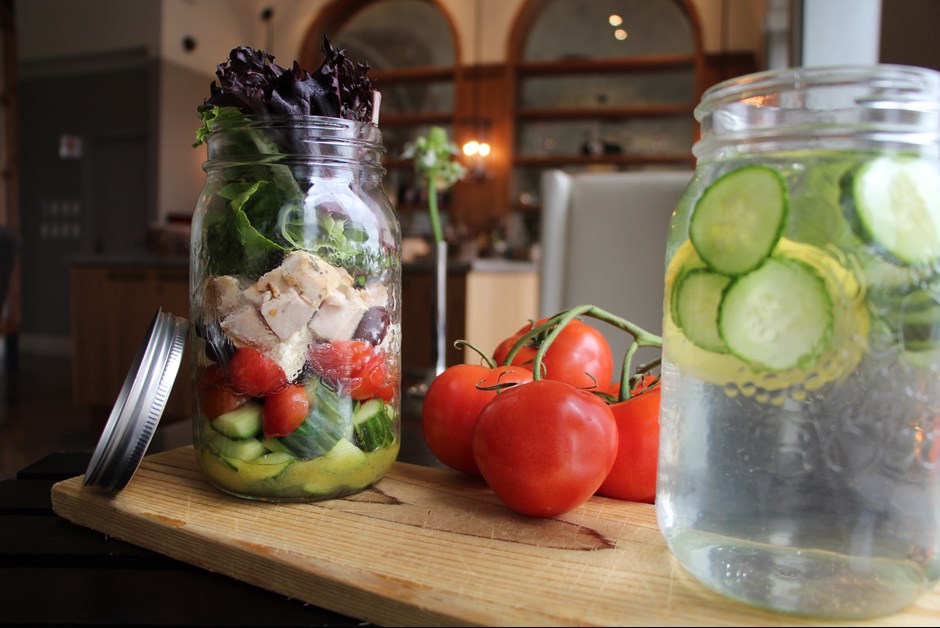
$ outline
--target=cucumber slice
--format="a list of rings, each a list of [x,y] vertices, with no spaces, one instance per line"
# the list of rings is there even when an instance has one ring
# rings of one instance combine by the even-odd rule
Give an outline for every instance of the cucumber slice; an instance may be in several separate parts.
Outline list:
[[[302,460],[309,460],[323,455],[330,451],[340,439],[351,435],[351,425],[353,414],[353,402],[350,397],[338,393],[321,382],[317,384],[307,384],[308,394],[312,394],[310,401],[310,410],[304,421],[289,435],[273,439],[268,448],[274,450],[278,447]]]
[[[256,459],[262,456],[268,452],[259,440],[254,438],[237,440],[230,439],[217,433],[209,433],[206,440],[209,449],[214,453],[224,459],[234,458],[239,460],[248,461]]]
[[[384,401],[378,398],[374,398],[362,403],[356,410],[353,416],[353,429],[354,441],[364,452],[370,452],[393,443],[394,437]]]
[[[702,268],[689,270],[681,276],[674,287],[673,304],[673,314],[676,324],[691,341],[703,349],[718,353],[726,353],[727,347],[719,332],[718,319],[719,307],[725,289],[732,279],[727,276]]]
[[[900,335],[905,351],[921,352],[932,351],[940,347],[940,303],[934,294],[924,291],[919,291],[907,296],[902,303],[900,314]]]
[[[810,265],[792,259],[770,258],[756,270],[733,281],[726,290],[719,309],[719,328],[721,336],[731,353],[753,366],[776,371],[798,367],[807,368],[812,366],[828,346],[833,332],[833,302],[827,290],[824,279]]]
[[[747,165],[724,174],[706,189],[696,204],[689,224],[689,237],[698,253],[708,266],[717,272],[732,276],[745,274],[758,267],[773,251],[783,232],[789,209],[789,197],[784,179],[776,169],[760,165]]]
[[[311,494],[326,495],[340,491],[345,484],[344,480],[359,468],[366,464],[368,455],[347,439],[340,439],[333,448],[322,458],[317,462],[322,462],[323,466],[317,475],[304,484],[304,491]]]
[[[913,157],[879,157],[868,162],[851,173],[844,188],[843,204],[849,218],[863,239],[874,243],[896,260],[909,265],[927,264],[940,258],[940,166],[935,162]]]
[[[244,439],[253,438],[261,432],[262,414],[262,408],[261,404],[249,401],[235,410],[222,414],[210,422],[212,429],[222,435],[232,439]]]
[[[286,453],[279,452],[264,454],[250,461],[234,458],[225,458],[224,461],[238,471],[239,475],[248,480],[267,480],[278,477],[294,462],[294,458]]]

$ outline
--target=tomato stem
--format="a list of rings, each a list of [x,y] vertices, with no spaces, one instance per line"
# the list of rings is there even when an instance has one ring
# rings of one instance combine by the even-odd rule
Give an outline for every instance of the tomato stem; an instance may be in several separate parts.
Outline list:
[[[662,348],[662,338],[621,317],[596,306],[588,304],[573,307],[559,312],[520,336],[509,351],[503,363],[505,365],[511,364],[516,353],[532,338],[541,334],[546,334],[544,339],[540,342],[534,359],[533,372],[533,380],[542,379],[541,367],[544,356],[551,344],[569,322],[580,316],[588,316],[607,323],[630,334],[633,338],[623,358],[619,400],[623,401],[631,396],[630,377],[630,367],[637,350],[642,347]],[[658,361],[640,367],[648,370],[654,367]]]
[[[468,341],[463,339],[459,339],[454,342],[454,346],[459,349],[465,346],[470,348],[479,354],[489,368],[496,368],[497,366],[496,361],[482,350]]]

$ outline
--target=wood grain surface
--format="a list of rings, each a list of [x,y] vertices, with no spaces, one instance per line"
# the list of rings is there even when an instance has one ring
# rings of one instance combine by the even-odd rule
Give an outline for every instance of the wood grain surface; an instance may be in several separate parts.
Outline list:
[[[528,518],[509,511],[481,481],[454,472],[398,462],[377,485],[349,497],[314,503],[276,504],[243,500],[222,494],[206,482],[190,446],[147,456],[126,488],[115,497],[83,485],[81,476],[60,482],[52,487],[53,509],[70,521],[177,559],[315,605],[381,625],[468,625],[809,626],[828,625],[820,620],[770,613],[731,601],[700,586],[672,558],[657,527],[653,506],[596,497],[572,512],[553,519]],[[935,588],[902,613],[867,621],[841,622],[837,625],[940,626],[940,591]],[[213,600],[219,604],[239,604],[238,600]]]

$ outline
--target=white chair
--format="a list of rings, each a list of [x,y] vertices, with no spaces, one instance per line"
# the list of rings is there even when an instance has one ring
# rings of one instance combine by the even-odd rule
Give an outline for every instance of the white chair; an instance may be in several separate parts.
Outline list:
[[[570,175],[560,170],[543,171],[541,182],[542,218],[541,222],[540,315],[547,316],[577,305],[592,304],[630,321],[653,333],[661,334],[666,244],[671,216],[692,175],[692,171],[664,171],[587,172]],[[627,333],[595,319],[585,319],[607,336],[614,353],[615,377],[619,377],[621,363],[631,338]],[[633,360],[633,368],[659,355],[658,350],[642,349]]]

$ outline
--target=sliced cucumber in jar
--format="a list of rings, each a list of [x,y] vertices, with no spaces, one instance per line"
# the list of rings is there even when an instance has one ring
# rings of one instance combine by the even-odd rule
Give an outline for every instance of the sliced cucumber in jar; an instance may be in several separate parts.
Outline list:
[[[714,272],[704,268],[693,268],[680,276],[675,285],[672,301],[672,313],[676,324],[690,341],[702,348],[717,353],[726,353],[727,348],[719,332],[718,321],[719,306],[725,289],[731,280],[728,276]]]
[[[731,353],[752,366],[777,371],[798,367],[811,367],[828,346],[833,332],[833,303],[823,278],[809,265],[792,259],[770,258],[754,271],[734,280],[725,291],[719,310],[719,328],[721,336]]]
[[[940,260],[940,164],[919,157],[876,157],[849,174],[844,186],[843,204],[849,218],[862,238],[873,243],[896,260],[909,265],[926,264]]]
[[[745,274],[758,267],[773,251],[783,232],[789,209],[789,197],[785,181],[778,171],[770,167],[759,165],[747,165],[724,174],[707,188],[697,202],[690,219],[689,237],[699,255],[709,267],[720,273],[733,276]]]

